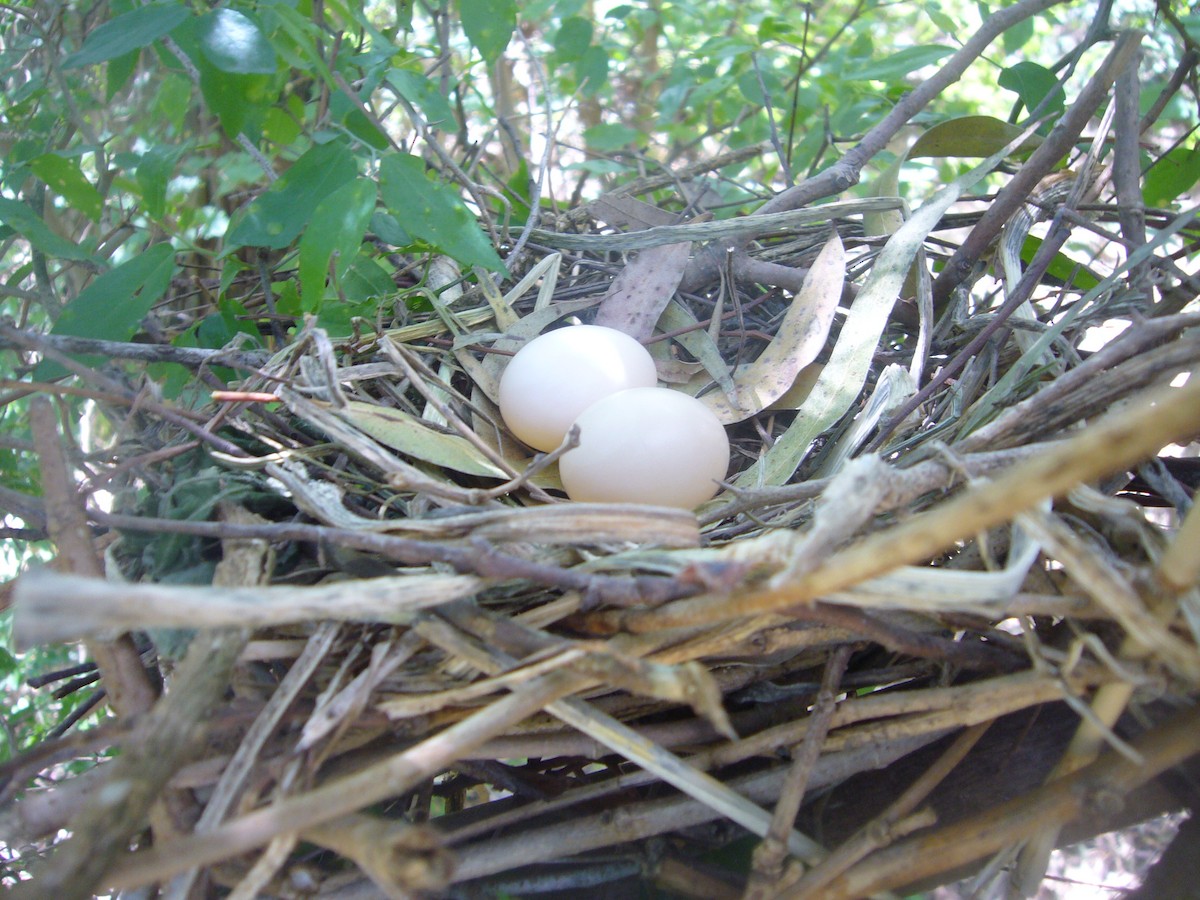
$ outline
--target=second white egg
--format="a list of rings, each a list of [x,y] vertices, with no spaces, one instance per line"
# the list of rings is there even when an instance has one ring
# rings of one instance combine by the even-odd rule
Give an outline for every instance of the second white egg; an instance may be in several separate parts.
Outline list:
[[[731,454],[725,429],[706,405],[684,393],[666,388],[648,387],[627,389],[608,396],[589,406],[574,422],[580,429],[580,445],[564,454],[559,461],[560,477],[569,497],[576,501],[637,503],[692,508],[714,496],[726,474]]]

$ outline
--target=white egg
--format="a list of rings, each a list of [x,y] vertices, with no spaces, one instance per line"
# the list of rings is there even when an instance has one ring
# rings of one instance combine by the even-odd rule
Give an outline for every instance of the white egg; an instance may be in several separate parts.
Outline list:
[[[648,351],[637,340],[622,332],[602,326],[576,325],[548,332],[530,341],[516,353],[502,374],[499,389],[499,407],[506,426],[521,440],[539,450],[549,451],[559,446],[576,417],[601,398],[626,388],[655,386],[657,379],[655,364]]]
[[[569,497],[575,501],[628,502],[692,508],[714,496],[726,474],[730,458],[729,442],[723,425],[701,401],[679,391],[655,387],[625,389],[599,400],[579,415],[580,445],[564,454],[559,461],[560,477]]]

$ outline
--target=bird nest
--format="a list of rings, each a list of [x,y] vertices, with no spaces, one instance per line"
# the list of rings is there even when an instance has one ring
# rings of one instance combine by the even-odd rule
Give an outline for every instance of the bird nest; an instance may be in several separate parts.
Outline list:
[[[635,199],[636,186],[510,238],[522,250],[505,280],[431,269],[383,318],[334,336],[309,321],[271,355],[234,347],[196,359],[195,390],[223,383],[195,412],[145,392],[135,395],[114,451],[88,473],[114,493],[112,507],[79,506],[49,405],[33,408],[50,527],[64,565],[24,575],[17,586],[15,636],[26,645],[86,639],[117,718],[46,743],[9,764],[6,828],[53,859],[36,880],[43,897],[75,877],[123,890],[162,883],[170,896],[524,896],[547,891],[625,895],[649,881],[678,896],[861,896],[946,880],[991,859],[1039,879],[1049,850],[1084,829],[1108,828],[1148,807],[1117,802],[1200,749],[1196,717],[1163,712],[1200,685],[1196,646],[1197,514],[1188,515],[1197,469],[1162,448],[1194,438],[1200,419],[1200,382],[1169,386],[1200,359],[1200,316],[1147,298],[1153,273],[1171,271],[1165,250],[1117,260],[1105,241],[1119,204],[1089,194],[1103,178],[1089,169],[990,199],[1013,210],[995,230],[994,291],[967,268],[952,285],[929,264],[992,223],[983,207],[959,201],[967,176],[910,214],[894,200],[849,201],[717,222],[685,221]],[[638,336],[653,350],[663,382],[706,400],[728,427],[733,463],[717,497],[696,510],[566,501],[551,454],[534,454],[509,435],[495,405],[498,374],[523,340],[574,320],[604,322]],[[1097,232],[1094,263],[1057,276],[1045,275],[1066,209]],[[1030,229],[1052,216],[1045,259],[1015,259]],[[8,328],[5,335],[94,378],[58,346]],[[69,778],[63,764],[115,746],[121,753]],[[1114,320],[1129,326],[1105,343],[1085,343]],[[50,788],[30,783],[47,769],[60,774]]]

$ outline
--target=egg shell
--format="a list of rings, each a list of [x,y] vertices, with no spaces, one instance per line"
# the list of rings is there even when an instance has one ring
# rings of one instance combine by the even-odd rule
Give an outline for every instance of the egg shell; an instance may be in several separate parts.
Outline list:
[[[576,417],[601,398],[626,388],[654,386],[657,381],[655,365],[649,353],[637,340],[620,331],[602,326],[574,325],[548,332],[530,341],[516,353],[502,374],[499,389],[499,407],[506,425],[518,438],[536,449],[549,451],[559,446]]]
[[[580,445],[564,454],[559,461],[560,477],[569,497],[575,501],[640,503],[691,509],[714,496],[719,489],[717,481],[725,478],[730,460],[730,447],[724,427],[703,403],[682,392],[658,387],[627,389],[605,397],[584,410],[575,422],[580,428]]]

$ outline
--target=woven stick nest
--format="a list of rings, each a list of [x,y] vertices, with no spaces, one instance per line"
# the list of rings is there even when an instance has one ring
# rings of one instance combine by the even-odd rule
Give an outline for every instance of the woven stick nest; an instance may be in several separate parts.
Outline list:
[[[863,896],[937,880],[1024,846],[1017,869],[1035,882],[1072,821],[1117,822],[1117,799],[1200,750],[1200,723],[1161,712],[1200,686],[1195,627],[1198,515],[1189,512],[1196,468],[1159,452],[1200,430],[1200,382],[1171,387],[1200,360],[1200,316],[1185,311],[1190,281],[1152,303],[1148,284],[1171,263],[1153,244],[1140,254],[1107,254],[1120,209],[1106,164],[1087,152],[1071,178],[1042,178],[1032,156],[987,207],[956,201],[968,177],[908,216],[890,200],[846,201],[719,222],[691,222],[635,199],[638,185],[508,239],[523,248],[509,279],[441,290],[336,340],[311,322],[269,357],[234,348],[195,362],[239,367],[242,377],[194,418],[150,397],[134,397],[121,450],[91,475],[116,489],[112,512],[78,505],[47,404],[33,410],[45,478],[46,521],[65,564],[23,576],[16,589],[16,638],[26,644],[87,639],[118,719],[45,745],[8,765],[7,833],[31,842],[70,827],[35,884],[42,897],[93,883],[123,890],[161,883],[169,896],[519,896],[549,890],[629,892],[640,881],[686,896]],[[508,434],[494,406],[498,373],[521,341],[573,319],[613,323],[653,346],[664,381],[709,399],[728,424],[734,462],[719,496],[696,511],[565,501],[550,456],[537,457]],[[1045,276],[1045,259],[1004,272],[1028,231],[1056,213],[1044,247],[1074,220],[1090,227],[1097,263],[1065,284]],[[981,302],[963,289],[981,273],[957,265],[980,240],[994,248],[997,297]],[[115,745],[122,754],[47,789],[26,789],[35,773]],[[6,329],[4,339],[101,379],[62,354],[84,348]],[[1131,325],[1097,350],[1083,344],[1091,329],[1118,318]],[[958,247],[931,284],[930,259]],[[155,844],[127,848],[149,821]]]

